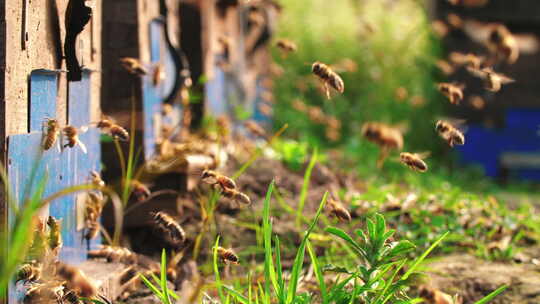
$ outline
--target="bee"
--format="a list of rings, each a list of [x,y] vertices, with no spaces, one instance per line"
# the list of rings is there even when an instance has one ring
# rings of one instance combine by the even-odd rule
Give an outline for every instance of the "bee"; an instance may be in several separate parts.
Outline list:
[[[220,247],[217,248],[217,253],[221,260],[226,263],[238,264],[239,262],[239,258],[234,252],[232,249],[227,249]]]
[[[61,220],[58,220],[51,216],[49,216],[47,222],[48,227],[49,225],[49,246],[53,253],[54,252],[56,256],[59,252],[63,244],[61,233]]]
[[[123,57],[119,59],[120,63],[124,69],[126,69],[129,73],[140,76],[145,75],[147,74],[147,70],[143,67],[141,63],[138,59],[130,57]]]
[[[448,76],[449,75],[453,74],[455,70],[453,66],[447,61],[445,60],[437,60],[435,65],[443,74]]]
[[[132,265],[122,272],[119,277],[119,282],[120,286],[121,286],[131,281],[135,278],[137,277],[138,271],[136,267],[137,266]]]
[[[358,70],[358,66],[356,62],[350,58],[343,58],[336,63],[332,65],[333,70],[337,72],[355,72]]]
[[[446,16],[446,19],[449,25],[454,29],[461,29],[463,25],[463,20],[459,15],[452,13],[451,13]]]
[[[79,138],[79,133],[78,129],[72,126],[67,126],[63,128],[64,135],[66,136],[67,142],[63,147],[68,147],[72,148],[76,145],[78,145],[85,154],[87,153],[87,149],[85,145]]]
[[[327,202],[331,210],[331,214],[335,216],[341,221],[350,222],[351,220],[351,216],[348,210],[338,201],[331,198],[329,198]]]
[[[401,150],[403,147],[403,132],[399,128],[388,125],[383,123],[377,122],[366,122],[362,127],[361,133],[367,140],[376,144],[381,148],[379,157],[377,161],[377,167],[381,168],[390,151],[393,150]]]
[[[448,98],[448,99],[451,104],[458,105],[463,98],[463,90],[465,86],[463,84],[449,83],[439,83],[438,85],[438,89],[444,96]]]
[[[406,99],[409,95],[409,94],[406,88],[402,87],[398,87],[395,91],[395,97],[398,101],[402,101]]]
[[[43,149],[45,150],[49,150],[56,142],[60,133],[60,126],[57,120],[55,119],[48,119],[46,123],[46,130],[44,134],[43,141]]]
[[[461,298],[457,297],[453,298],[453,297],[437,289],[430,287],[422,286],[419,291],[419,296],[423,299],[429,304],[462,304],[463,302]]]
[[[442,138],[446,140],[450,146],[451,148],[455,145],[464,145],[465,142],[465,138],[462,132],[455,127],[450,123],[446,121],[440,120],[436,122],[436,130]]]
[[[158,212],[153,214],[154,220],[158,227],[164,234],[164,240],[171,245],[178,248],[183,245],[186,240],[186,235],[183,229],[171,216],[164,212]]]
[[[22,281],[36,281],[40,279],[41,277],[42,268],[40,264],[32,263],[27,263],[29,264],[24,264],[20,266],[15,275],[15,282]]]
[[[79,304],[83,303],[79,298],[75,292],[71,290],[70,290],[63,294],[62,301],[61,303],[77,304]]]
[[[465,65],[463,66],[479,69],[485,60],[485,57],[481,56],[478,56],[472,53],[467,53],[467,54],[456,52],[451,52],[449,56],[449,60],[453,63],[457,65]]]
[[[299,99],[295,99],[294,101],[293,99],[292,107],[296,110],[300,112],[307,112],[307,108],[306,104]]]
[[[297,51],[297,47],[296,43],[290,40],[286,39],[278,39],[276,43],[276,47],[281,50],[284,54],[295,52]]]
[[[425,154],[411,153],[407,152],[403,152],[401,153],[400,154],[400,161],[411,169],[415,171],[421,172],[425,172],[429,169],[428,168],[427,164],[422,160],[428,156]]]
[[[85,275],[83,271],[76,267],[60,262],[58,262],[56,272],[59,277],[66,281],[65,283],[67,289],[74,291],[77,295],[88,298],[93,297],[97,295],[97,288],[93,282]]]
[[[495,55],[497,59],[504,59],[507,63],[512,64],[516,62],[519,57],[519,48],[518,44],[516,40],[512,34],[505,25],[501,24],[496,24],[492,29],[487,42],[488,47]]]
[[[104,204],[104,195],[100,192],[93,191],[88,193],[85,202],[85,212],[84,214],[86,230],[84,236],[85,239],[89,241],[97,237],[101,229],[99,222],[99,218],[102,212]]]
[[[481,97],[477,95],[472,95],[474,96],[470,96],[468,99],[469,104],[475,109],[477,110],[481,110],[485,107],[486,103],[484,99]]]
[[[499,73],[494,72],[491,68],[478,69],[470,67],[466,69],[473,75],[480,78],[484,81],[484,86],[486,90],[493,92],[497,92],[502,88],[502,84],[506,84],[510,83],[515,82],[515,80],[504,75]]]
[[[90,179],[92,184],[99,188],[105,187],[105,183],[102,179],[100,175],[97,171],[93,170],[91,171],[90,172]]]
[[[213,185],[217,184],[223,189],[235,189],[236,187],[236,183],[230,178],[215,171],[211,170],[204,170],[201,176],[201,178],[205,183]]]
[[[221,194],[225,197],[239,203],[246,205],[250,205],[251,203],[249,196],[235,189],[225,188],[223,188]]]
[[[113,122],[112,120],[107,119],[103,119],[97,123],[97,129],[98,127],[101,131],[106,133],[112,136],[112,137],[121,141],[128,141],[129,139],[129,134],[127,130]]]
[[[45,221],[38,217],[34,220],[36,221],[36,226],[33,235],[31,247],[29,249],[29,255],[28,253],[30,259],[35,259],[39,261],[42,261],[44,257],[48,252],[49,245],[47,236],[46,232]]]
[[[445,37],[448,33],[449,32],[449,28],[447,24],[440,20],[435,20],[431,23],[431,27],[433,32],[437,37],[441,38]]]
[[[137,264],[139,261],[139,256],[135,253],[126,248],[122,247],[114,247],[102,245],[101,249],[93,250],[88,250],[88,258],[105,258],[109,262],[118,262],[128,264]]]
[[[325,114],[324,113],[320,107],[314,106],[312,106],[308,108],[308,112],[307,113],[310,120],[316,123],[322,124],[325,122],[326,118]]]
[[[327,65],[318,61],[312,64],[312,71],[323,83],[327,98],[330,99],[330,93],[329,86],[331,87],[340,93],[344,93],[344,83],[340,76],[336,73]]]
[[[244,127],[250,131],[253,134],[259,137],[266,138],[267,136],[266,131],[258,124],[254,121],[252,120],[248,120],[243,123]]]
[[[165,73],[164,68],[162,64],[157,64],[154,69],[152,75],[152,83],[154,86],[155,87],[159,86],[163,81],[165,78]]]
[[[135,196],[138,201],[143,201],[147,199],[151,194],[151,192],[149,188],[144,184],[136,180],[131,180],[131,186],[133,195]]]

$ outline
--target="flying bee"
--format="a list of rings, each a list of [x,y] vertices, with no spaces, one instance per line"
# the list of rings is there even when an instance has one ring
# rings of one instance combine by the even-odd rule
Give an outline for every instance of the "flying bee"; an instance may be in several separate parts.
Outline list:
[[[266,138],[267,136],[266,131],[258,124],[254,121],[252,120],[248,120],[243,123],[244,127],[250,131],[253,134],[259,137]]]
[[[217,253],[221,260],[226,263],[238,264],[239,262],[239,258],[234,252],[232,249],[227,249],[220,247],[217,248]]]
[[[335,216],[341,221],[350,222],[351,220],[351,216],[348,210],[338,201],[331,198],[330,197],[327,201],[329,206],[331,210],[330,209],[331,214]]]
[[[55,119],[48,119],[45,125],[46,125],[46,131],[44,132],[43,141],[43,149],[45,150],[49,150],[56,142],[60,133],[60,126],[57,120]]]
[[[137,277],[138,271],[136,266],[132,265],[122,272],[119,277],[119,281],[118,279],[120,286],[121,286],[131,281],[135,278]]]
[[[56,255],[58,254],[63,244],[61,233],[61,220],[58,220],[51,216],[49,216],[47,222],[48,227],[49,225],[49,240],[48,238],[50,248],[55,254]]]
[[[473,68],[479,69],[484,61],[485,61],[485,57],[481,56],[478,56],[472,53],[462,54],[464,53],[455,52],[451,52],[449,56],[449,60],[453,63],[460,66],[472,67]]]
[[[276,47],[280,50],[281,50],[283,54],[287,54],[289,53],[296,52],[297,51],[297,47],[296,43],[290,40],[286,39],[278,39],[276,43]]]
[[[245,194],[235,189],[226,188],[222,188],[222,192],[221,192],[223,196],[236,202],[246,205],[250,205],[251,203],[250,197]]]
[[[87,153],[87,149],[84,143],[80,140],[79,135],[79,130],[76,128],[72,126],[67,126],[63,128],[64,135],[66,136],[67,143],[62,147],[68,147],[72,148],[78,145],[85,154]]]
[[[363,124],[361,132],[362,136],[366,138],[369,141],[379,146],[380,148],[380,153],[379,157],[377,161],[377,167],[381,168],[384,162],[391,150],[401,150],[403,147],[403,131],[404,127],[394,127],[383,123],[377,122],[368,122]]]
[[[440,92],[448,99],[451,104],[458,105],[463,98],[463,92],[464,86],[463,84],[449,83],[439,83],[437,87]]]
[[[327,98],[330,99],[330,93],[329,86],[334,89],[340,93],[344,93],[344,83],[340,76],[336,73],[327,65],[321,62],[317,61],[312,65],[312,71],[323,83]]]
[[[123,57],[119,59],[120,63],[124,69],[126,69],[129,73],[140,76],[145,75],[147,74],[147,70],[146,70],[138,59],[130,57]]]
[[[71,290],[70,290],[66,292],[65,292],[62,298],[62,302],[61,303],[75,304],[79,304],[83,303],[79,298],[75,292]]]
[[[129,139],[129,134],[127,130],[112,121],[113,120],[107,119],[103,119],[97,123],[97,128],[98,128],[103,132],[108,134],[112,136],[112,137],[121,141],[128,141]]]
[[[455,145],[464,145],[465,141],[465,138],[462,132],[451,124],[450,122],[442,120],[436,121],[436,130],[442,138],[446,140],[451,148]]]
[[[202,181],[208,184],[214,185],[215,184],[219,184],[219,185],[223,190],[224,188],[231,189],[235,189],[236,187],[236,183],[230,178],[215,171],[211,170],[204,170],[201,176]]]
[[[97,295],[97,288],[93,282],[85,275],[83,271],[76,267],[60,262],[58,262],[56,272],[59,277],[64,280],[66,285],[67,289],[74,291],[78,295],[84,297],[89,298],[93,297]]]
[[[478,69],[470,67],[466,69],[473,75],[482,79],[483,80],[485,89],[492,92],[497,92],[501,89],[502,85],[510,83],[515,82],[515,80],[504,75],[499,73],[494,72],[491,68]]]
[[[423,299],[429,304],[463,304],[462,298],[457,297],[453,298],[453,297],[437,289],[430,287],[422,286],[419,291],[419,296]]]
[[[103,245],[101,245],[101,248],[96,250],[88,250],[88,258],[103,258],[110,262],[118,262],[128,264],[135,264],[139,262],[139,256],[135,253],[126,248],[122,247],[114,247]]]
[[[40,279],[41,277],[41,265],[33,263],[29,264],[24,264],[20,266],[15,275],[15,282],[22,281],[36,281]]]
[[[436,66],[443,74],[448,76],[449,75],[453,74],[455,70],[454,68],[448,61],[444,60],[437,60],[435,64]]]
[[[186,235],[183,229],[171,216],[164,212],[158,212],[153,214],[154,220],[158,227],[164,235],[164,240],[169,244],[177,248],[182,246],[186,240]]]
[[[164,68],[162,64],[157,64],[154,69],[152,75],[152,83],[154,86],[155,87],[159,86],[163,81],[165,78],[165,73]]]
[[[136,198],[139,201],[143,201],[147,199],[151,194],[151,192],[149,188],[144,184],[136,180],[131,180],[132,193]]]
[[[420,154],[416,153],[403,152],[401,153],[400,154],[400,161],[411,169],[415,171],[421,172],[425,172],[429,169],[428,168],[427,164],[422,160],[428,156],[424,153]]]

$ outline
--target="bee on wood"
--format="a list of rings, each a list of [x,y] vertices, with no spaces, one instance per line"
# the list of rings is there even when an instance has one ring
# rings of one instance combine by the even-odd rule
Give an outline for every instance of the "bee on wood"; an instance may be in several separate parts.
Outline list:
[[[30,259],[34,259],[41,262],[48,253],[49,246],[46,231],[46,221],[38,217],[34,220],[36,221],[36,226],[34,230],[32,239],[32,243],[29,249],[29,253],[28,255]]]
[[[217,184],[223,189],[225,188],[230,189],[235,189],[236,187],[236,183],[230,178],[215,171],[211,170],[204,170],[201,176],[202,181],[208,184],[214,185]]]
[[[46,128],[46,129],[44,133],[42,145],[44,150],[49,150],[56,142],[60,133],[60,126],[57,120],[55,119],[48,119],[46,123],[45,122]]]
[[[138,201],[143,201],[147,199],[151,194],[151,192],[149,188],[144,184],[136,180],[131,180],[131,184],[132,192],[135,197]]]
[[[348,210],[338,201],[331,198],[330,197],[327,201],[330,209],[331,214],[335,216],[338,220],[346,222],[350,222],[351,220],[351,216]]]
[[[226,188],[222,188],[222,190],[221,194],[225,197],[234,201],[240,203],[244,205],[250,205],[251,203],[249,196],[235,189]]]
[[[472,53],[467,53],[467,54],[456,52],[451,52],[449,56],[449,60],[456,65],[470,67],[478,69],[481,67],[486,58],[482,56],[478,56]]]
[[[99,188],[105,187],[105,183],[98,172],[94,170],[93,170],[91,171],[90,172],[90,180],[92,184]]]
[[[459,104],[463,98],[463,90],[465,86],[463,84],[449,83],[439,83],[437,87],[440,92],[448,99],[450,103],[455,105],[459,105]]]
[[[267,135],[265,130],[258,124],[255,121],[251,120],[246,120],[248,121],[244,121],[243,125],[249,132],[256,136],[264,138],[267,138]]]
[[[221,260],[226,263],[238,264],[239,262],[239,258],[234,252],[232,249],[227,249],[220,247],[217,248],[217,253]]]
[[[478,69],[470,67],[466,69],[473,75],[482,79],[483,80],[485,89],[492,92],[497,92],[501,89],[502,85],[510,83],[515,82],[515,80],[504,75],[499,73],[494,72],[491,68]]]
[[[369,141],[374,143],[380,147],[380,153],[379,157],[377,161],[377,167],[381,168],[384,162],[391,150],[401,150],[403,146],[403,128],[395,127],[382,123],[378,122],[366,122],[362,127],[361,134]]]
[[[97,288],[93,282],[85,275],[83,271],[76,267],[60,262],[58,262],[56,272],[59,277],[66,281],[66,288],[73,291],[78,295],[84,297],[89,298],[93,297],[97,295]]]
[[[442,138],[446,140],[451,148],[455,145],[464,145],[465,141],[465,138],[462,132],[451,124],[450,122],[442,120],[436,121],[436,130]]]
[[[153,214],[154,220],[158,227],[164,235],[164,240],[171,245],[178,248],[182,246],[186,240],[186,235],[182,227],[170,216],[164,212],[158,212]]]
[[[131,281],[135,278],[137,277],[139,271],[138,271],[136,266],[132,265],[122,272],[119,277],[119,282],[120,286],[121,286]]]
[[[161,64],[157,64],[154,69],[152,75],[152,83],[154,86],[155,87],[159,86],[163,81],[165,78],[165,73],[164,66]]]
[[[138,59],[130,57],[123,57],[119,59],[120,63],[124,69],[126,69],[129,73],[140,76],[145,75],[147,74],[147,70],[146,70]]]
[[[89,241],[97,237],[101,229],[101,226],[99,222],[99,218],[102,212],[104,204],[104,197],[102,193],[93,191],[88,193],[85,202],[85,211],[84,215],[85,223],[85,229],[84,238]]]
[[[76,128],[72,126],[67,126],[63,128],[64,135],[66,136],[67,143],[62,147],[68,147],[72,148],[78,145],[85,154],[87,153],[87,149],[84,143],[80,140],[79,135],[79,130]]]
[[[59,251],[60,251],[63,244],[61,233],[61,220],[58,220],[51,216],[49,216],[47,222],[48,227],[49,225],[49,236],[48,240],[49,242],[49,246],[52,252],[56,255],[58,255]]]
[[[312,64],[312,71],[323,83],[327,98],[330,99],[330,93],[329,86],[334,89],[340,93],[344,93],[344,83],[340,76],[336,73],[327,65],[318,61]]]
[[[27,290],[24,297],[23,302],[24,304],[43,303],[59,303],[64,295],[63,291],[65,286],[51,283],[33,283]]]
[[[276,41],[276,47],[284,53],[282,54],[286,54],[290,53],[295,52],[297,51],[297,47],[296,43],[290,40],[286,39],[280,39]]]
[[[20,266],[15,275],[15,282],[22,281],[36,281],[40,279],[41,277],[42,268],[40,264],[32,263],[27,263],[29,264],[24,264]]]
[[[103,132],[112,136],[112,137],[121,141],[128,141],[129,139],[129,134],[127,130],[112,121],[113,120],[107,119],[103,119],[97,123],[97,128],[98,128]]]
[[[401,153],[400,154],[400,161],[411,169],[415,171],[421,172],[425,172],[429,169],[428,168],[427,164],[422,160],[428,156],[428,155],[423,153],[421,154],[415,153],[403,152]]]

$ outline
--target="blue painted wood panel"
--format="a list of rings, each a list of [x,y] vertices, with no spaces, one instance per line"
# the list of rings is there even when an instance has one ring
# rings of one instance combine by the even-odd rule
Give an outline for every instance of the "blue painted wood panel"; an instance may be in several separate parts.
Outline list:
[[[29,131],[41,131],[46,118],[52,118],[56,117],[56,108],[57,86],[58,71],[46,70],[35,70],[31,72],[30,79],[30,90],[29,115]]]
[[[8,174],[11,188],[18,206],[22,207],[27,196],[35,189],[35,185],[43,178],[47,178],[44,196],[48,196],[67,187],[88,183],[91,170],[99,171],[101,163],[100,134],[98,128],[91,128],[86,132],[80,133],[80,140],[85,143],[89,153],[84,154],[79,147],[61,149],[55,146],[47,151],[42,150],[42,125],[44,118],[54,118],[56,114],[56,93],[48,92],[57,90],[55,80],[51,86],[51,73],[32,73],[30,89],[30,113],[54,113],[54,115],[40,116],[38,129],[26,134],[8,136],[7,145]],[[77,211],[76,194],[62,197],[54,201],[46,208],[44,215],[48,214],[62,220],[62,236],[64,244],[59,256],[60,260],[72,264],[77,264],[86,260],[86,244],[82,238],[82,230],[77,230]],[[84,73],[82,82],[69,82],[68,114],[68,123],[78,127],[87,126],[90,121],[90,73]],[[9,297],[9,303],[18,303],[24,293],[22,286],[10,286]],[[91,241],[91,247],[96,247],[100,242],[99,238]],[[54,112],[51,108],[32,111],[32,107],[48,107],[54,107]],[[34,186],[30,187],[31,175],[35,170]],[[14,214],[10,210],[9,223],[13,222]],[[33,99],[38,98],[38,103]],[[63,139],[59,137],[58,142]],[[43,100],[48,98],[53,100]]]

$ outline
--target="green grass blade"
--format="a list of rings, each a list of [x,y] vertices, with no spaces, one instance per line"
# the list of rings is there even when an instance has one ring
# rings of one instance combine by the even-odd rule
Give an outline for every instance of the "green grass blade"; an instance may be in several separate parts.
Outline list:
[[[490,301],[500,294],[509,287],[505,285],[503,285],[492,292],[480,300],[474,303],[477,304],[485,304],[490,302],[488,301]]]
[[[367,260],[367,255],[366,253],[356,241],[349,236],[346,232],[339,228],[335,227],[329,227],[325,229],[325,231],[338,237],[345,241],[348,244],[354,249],[356,254],[360,256],[362,257],[360,258]]]
[[[417,258],[413,264],[406,273],[402,276],[400,280],[406,280],[416,269],[420,264],[429,254],[433,249],[439,245],[442,241],[449,233],[447,230],[441,237],[440,237],[418,258]]]
[[[243,304],[248,304],[250,303],[249,299],[244,296],[237,291],[227,286],[223,286],[228,293],[236,300]]]
[[[220,297],[221,303],[225,303],[225,297],[222,288],[221,278],[220,277],[218,263],[218,255],[217,251],[219,244],[220,237],[219,235],[216,239],[213,250],[213,266],[215,275],[216,285],[219,297]]]
[[[296,219],[296,223],[297,227],[300,227],[302,219],[305,202],[306,199],[309,186],[310,179],[313,168],[316,163],[318,154],[317,149],[315,149],[307,168],[304,175],[302,188],[301,190],[299,202],[297,210]]]
[[[388,291],[393,284],[394,286],[394,280],[398,273],[405,264],[407,260],[403,260],[397,267],[396,269],[390,278],[386,281],[386,285],[384,289],[380,294],[376,301],[377,304],[379,300],[382,297],[386,296],[382,302],[382,304],[386,303],[391,298],[393,293],[387,294]]]
[[[279,237],[276,234],[274,238],[275,240],[275,245],[276,259],[276,263],[275,267],[277,273],[276,273],[279,289],[279,291],[278,298],[282,299],[284,294],[286,293],[285,288],[285,284],[283,278],[281,259],[281,254]]]
[[[269,296],[270,290],[269,284],[272,284],[277,295],[280,295],[282,292],[277,281],[275,268],[273,260],[271,239],[272,229],[272,225],[270,221],[270,202],[275,183],[276,182],[272,181],[269,186],[264,202],[263,213],[263,235],[265,254],[265,262],[264,266],[265,272],[265,296]]]
[[[139,276],[143,282],[161,301],[165,303],[165,300],[161,291],[144,276],[143,274],[139,274]]]
[[[327,199],[328,193],[329,192],[325,192],[319,207],[315,216],[310,226],[306,232],[300,245],[297,252],[293,265],[291,272],[291,276],[287,290],[287,295],[286,304],[292,304],[294,301],[296,296],[296,292],[298,284],[298,280],[302,269],[304,259],[306,242],[308,241],[309,236],[315,227],[321,214]]]
[[[324,276],[319,262],[310,242],[309,243],[309,239],[307,242],[307,249],[311,260],[315,271],[315,275],[318,281],[322,299],[322,304],[326,304],[329,303],[327,295],[327,290],[326,285],[324,280]]]
[[[167,304],[171,304],[171,300],[169,294],[169,290],[167,286],[167,267],[166,250],[164,249],[162,250],[161,263],[161,290],[163,295],[164,301]]]

